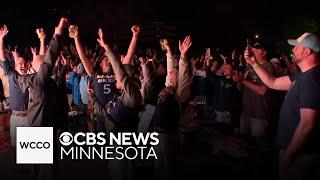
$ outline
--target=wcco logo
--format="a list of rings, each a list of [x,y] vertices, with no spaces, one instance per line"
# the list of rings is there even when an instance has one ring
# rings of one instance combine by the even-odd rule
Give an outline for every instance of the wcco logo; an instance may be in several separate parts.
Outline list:
[[[17,154],[17,164],[53,164],[53,128],[51,127],[17,127],[17,142],[16,146]]]
[[[19,143],[21,148],[24,149],[29,149],[27,148],[36,149],[49,149],[51,145],[50,144],[49,142],[21,142]]]

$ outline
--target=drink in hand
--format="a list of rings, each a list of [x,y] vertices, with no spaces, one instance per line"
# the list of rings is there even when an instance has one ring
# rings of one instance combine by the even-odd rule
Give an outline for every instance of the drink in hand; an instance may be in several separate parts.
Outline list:
[[[69,28],[69,36],[70,38],[74,38],[76,35],[78,28],[76,25],[70,25]]]

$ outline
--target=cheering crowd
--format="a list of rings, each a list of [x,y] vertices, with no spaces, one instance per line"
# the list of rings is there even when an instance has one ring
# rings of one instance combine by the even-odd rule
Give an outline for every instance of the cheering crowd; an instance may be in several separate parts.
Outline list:
[[[203,120],[225,125],[236,135],[253,137],[256,144],[263,146],[266,142],[277,142],[279,149],[279,179],[299,179],[319,177],[316,170],[320,161],[320,131],[319,127],[320,83],[319,65],[320,55],[320,41],[317,35],[307,32],[296,40],[288,40],[289,44],[294,46],[292,60],[286,56],[269,60],[267,56],[267,50],[263,43],[258,41],[246,45],[244,51],[234,50],[229,54],[216,54],[208,49],[203,54],[192,54],[189,49],[193,43],[191,37],[187,36],[177,44],[173,44],[170,39],[160,39],[159,50],[149,48],[144,51],[138,47],[139,34],[144,31],[137,25],[131,26],[132,38],[126,54],[122,54],[108,42],[108,36],[102,29],[98,30],[97,48],[91,49],[81,43],[81,28],[69,24],[66,18],[61,19],[48,46],[44,29],[36,29],[41,47],[24,49],[19,47],[10,49],[5,46],[4,39],[10,28],[5,25],[0,29],[0,72],[3,89],[2,102],[8,102],[12,112],[10,120],[10,130],[12,146],[16,145],[16,127],[24,126],[28,127],[53,126],[57,132],[67,131],[70,125],[68,122],[72,112],[80,113],[82,131],[103,132],[137,132],[139,124],[143,123],[149,130],[158,132],[160,142],[156,149],[159,159],[154,161],[156,179],[176,179],[176,154],[181,143],[180,134],[197,128]],[[133,179],[132,161],[125,160],[111,160],[107,163],[113,179]],[[47,165],[40,165],[38,179],[54,178],[54,167]],[[153,108],[149,120],[144,120],[143,114]],[[71,38],[74,42],[67,44],[64,38]],[[69,26],[69,37],[63,33]],[[93,121],[96,126],[91,126]]]

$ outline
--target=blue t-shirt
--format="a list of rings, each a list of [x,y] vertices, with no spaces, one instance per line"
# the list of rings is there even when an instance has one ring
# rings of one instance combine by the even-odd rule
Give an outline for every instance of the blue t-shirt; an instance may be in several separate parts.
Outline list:
[[[0,65],[3,69],[6,74],[7,74],[8,78],[9,85],[10,101],[10,108],[15,111],[26,111],[28,108],[29,95],[29,91],[27,89],[24,93],[21,89],[18,82],[18,76],[19,76],[18,72],[11,67],[8,60],[4,60],[6,61],[0,61]]]
[[[87,91],[88,82],[90,81],[90,76],[86,75],[87,76],[81,76],[80,83],[80,90],[81,100],[83,104],[88,104],[89,100],[89,97]]]
[[[69,84],[71,85],[72,89],[72,100],[75,105],[80,105],[81,101],[80,94],[80,75],[76,74],[78,73],[72,72],[71,73],[69,79]]]
[[[319,111],[320,109],[320,66],[317,66],[303,73],[302,72],[294,74],[290,76],[291,84],[291,88],[287,93],[285,98],[280,112],[280,116],[278,128],[278,138],[277,138],[280,149],[284,149],[288,146],[292,139],[294,134],[297,127],[300,122],[300,108],[306,108],[311,109]],[[316,127],[313,131],[313,133],[309,136],[307,141],[303,148],[300,152],[305,153],[320,153],[320,119],[317,119]]]
[[[113,73],[97,73],[99,74],[94,74],[94,79],[93,83],[94,89],[95,94],[98,100],[101,104],[102,105],[106,104],[113,99],[117,91],[116,87],[116,83],[115,76]]]

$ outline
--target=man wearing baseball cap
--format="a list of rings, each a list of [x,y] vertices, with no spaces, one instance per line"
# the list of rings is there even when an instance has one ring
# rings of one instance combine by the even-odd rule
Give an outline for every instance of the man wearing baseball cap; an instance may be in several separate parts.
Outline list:
[[[320,121],[319,117],[320,107],[320,47],[320,39],[315,33],[305,33],[297,39],[291,39],[287,42],[293,46],[294,63],[298,65],[301,71],[289,76],[275,77],[271,75],[261,66],[257,62],[255,58],[249,54],[248,47],[244,53],[245,60],[250,64],[261,79],[269,88],[287,91],[286,97],[281,108],[278,129],[277,139],[280,151],[279,156],[279,179],[315,179],[319,178],[320,148]]]
[[[249,66],[245,69],[244,78],[240,81],[243,86],[242,93],[242,112],[240,120],[240,135],[249,135],[255,139],[255,143],[259,148],[264,148],[266,144],[268,128],[268,124],[270,117],[270,108],[267,97],[267,94],[269,94],[269,89],[258,76],[251,66]],[[252,44],[252,49],[251,53],[255,58],[256,62],[268,72],[268,74],[274,74],[274,69],[271,63],[267,59],[267,50],[265,44],[261,40]]]

